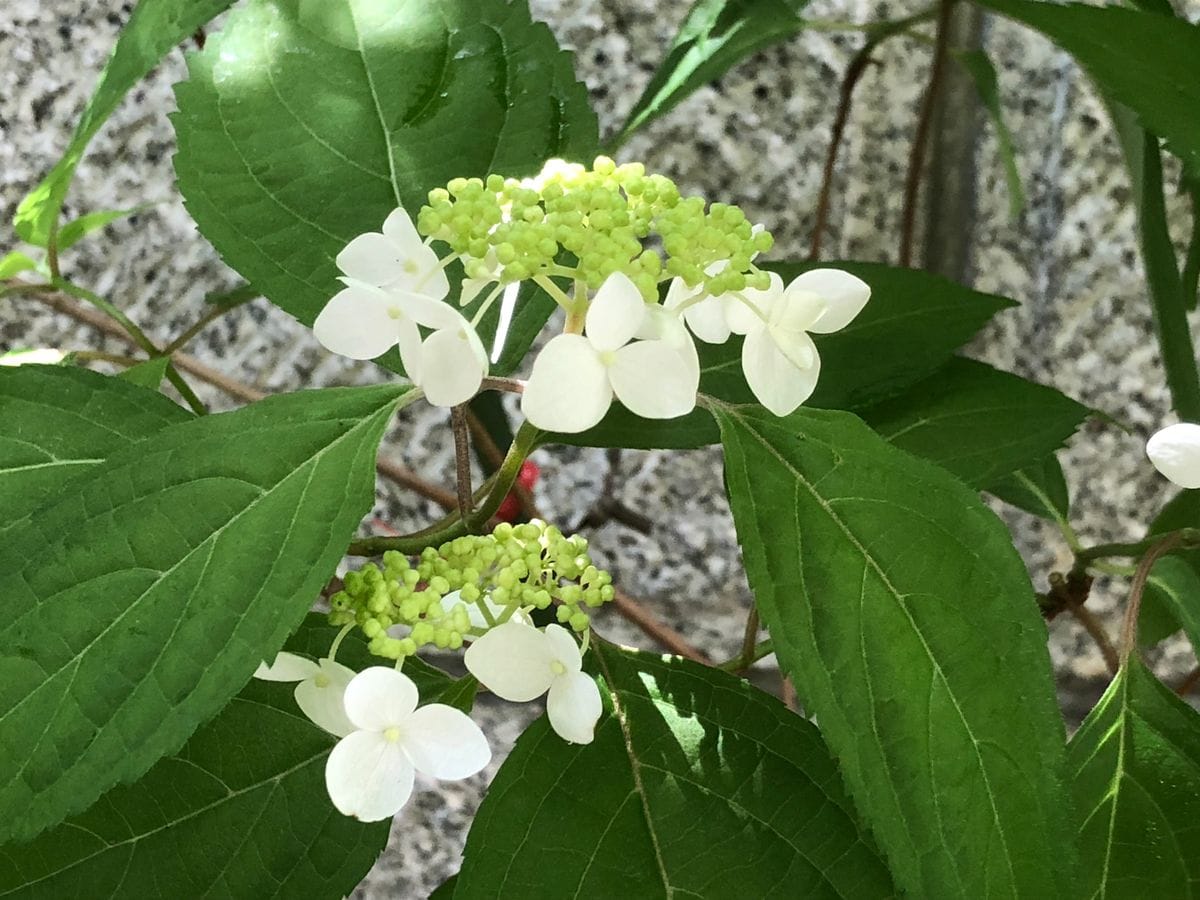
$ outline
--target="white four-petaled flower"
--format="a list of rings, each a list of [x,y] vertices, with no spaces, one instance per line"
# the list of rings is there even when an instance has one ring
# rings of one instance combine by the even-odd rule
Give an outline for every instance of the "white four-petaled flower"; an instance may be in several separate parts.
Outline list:
[[[842,270],[816,269],[801,274],[785,287],[777,274],[771,273],[771,287],[760,291],[748,290],[740,293],[745,302],[726,306],[727,319],[732,331],[745,336],[742,353],[743,370],[749,386],[761,404],[776,415],[783,416],[793,411],[811,395],[816,386],[820,369],[820,357],[809,333],[825,334],[841,330],[858,315],[870,298],[870,287],[860,279]]]
[[[1165,477],[1177,485],[1187,489],[1200,488],[1200,425],[1189,423],[1178,423],[1164,428],[1153,434],[1146,444],[1146,453],[1157,470]]]
[[[336,809],[362,821],[377,821],[396,815],[412,794],[416,772],[444,780],[461,779],[477,773],[488,764],[492,755],[482,731],[465,713],[444,704],[431,704],[418,708],[418,690],[410,678],[392,668],[372,667],[357,674],[344,691],[345,713],[356,729],[341,739],[329,755],[325,770],[327,790]]]
[[[436,254],[420,236],[407,212],[398,207],[386,219],[380,232],[365,233],[351,240],[336,258],[336,263],[345,276],[351,280],[408,294],[422,295],[440,301],[449,293],[449,284],[440,260]]]
[[[617,272],[606,278],[587,310],[583,334],[561,334],[551,339],[535,360],[520,408],[533,425],[552,432],[577,433],[596,425],[608,411],[614,396],[635,414],[648,418],[671,418],[689,413],[695,406],[700,373],[688,335],[682,335],[688,348],[659,336],[644,340],[633,340],[645,326],[647,307],[637,287],[625,274]]]
[[[322,659],[316,662],[289,652],[280,652],[271,664],[261,663],[253,677],[263,680],[282,682],[298,682],[294,695],[297,704],[307,717],[321,728],[339,737],[345,736],[355,729],[346,715],[343,706],[343,697],[346,687],[357,673],[331,659]]]
[[[586,745],[593,740],[595,725],[602,712],[602,702],[596,682],[582,670],[582,658],[578,644],[566,629],[552,623],[543,632],[527,624],[511,621],[492,629],[471,644],[463,658],[468,670],[487,688],[501,698],[515,702],[530,701],[548,692],[547,713],[552,728],[566,741]]]

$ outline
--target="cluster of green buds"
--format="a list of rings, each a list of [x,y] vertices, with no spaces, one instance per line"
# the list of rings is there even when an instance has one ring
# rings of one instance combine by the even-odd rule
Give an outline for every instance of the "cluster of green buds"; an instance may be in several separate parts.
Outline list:
[[[454,649],[515,616],[556,606],[556,619],[577,632],[586,632],[591,621],[587,609],[597,608],[614,597],[610,574],[595,567],[588,554],[586,538],[563,535],[558,528],[536,520],[523,524],[499,523],[491,534],[460,537],[424,551],[414,560],[393,550],[384,554],[382,568],[372,563],[345,575],[343,589],[331,597],[330,623],[337,625],[357,625],[366,637],[372,654],[397,660],[414,654],[425,645]],[[399,624],[410,629],[404,637],[391,636],[387,630]]]
[[[675,183],[660,174],[647,175],[641,163],[618,164],[601,155],[590,168],[553,159],[536,178],[518,180],[493,174],[485,178],[459,178],[429,193],[429,203],[418,212],[417,231],[430,238],[444,242],[461,258],[467,277],[507,284],[543,276],[568,277],[594,291],[616,271],[628,275],[648,302],[657,300],[659,282],[680,276],[690,287],[702,286],[712,294],[769,286],[768,276],[753,265],[753,258],[773,245],[770,233],[753,227],[739,207],[715,202],[709,207],[701,197],[682,197]],[[573,266],[563,263],[569,257],[575,261]]]

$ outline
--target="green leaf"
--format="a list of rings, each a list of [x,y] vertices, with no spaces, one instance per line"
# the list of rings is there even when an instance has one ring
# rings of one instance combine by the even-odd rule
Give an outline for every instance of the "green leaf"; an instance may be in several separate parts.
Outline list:
[[[90,473],[111,455],[172,425],[189,420],[192,416],[164,396],[98,373],[67,366],[0,367],[0,501],[0,535]]]
[[[1145,646],[1156,643],[1180,630],[1184,625],[1177,612],[1180,604],[1175,600],[1192,595],[1190,580],[1175,568],[1161,568],[1166,559],[1174,558],[1183,561],[1190,568],[1196,579],[1200,581],[1200,549],[1177,549],[1156,565],[1144,596],[1139,622],[1139,641]],[[1147,538],[1186,528],[1200,527],[1200,491],[1182,490],[1165,505],[1148,529]],[[1193,645],[1200,646],[1193,636]]]
[[[165,356],[148,360],[131,367],[125,370],[115,377],[151,390],[157,391],[166,375],[167,368],[170,362],[170,358]]]
[[[697,0],[683,21],[668,53],[632,110],[617,139],[618,144],[651,120],[663,115],[701,86],[716,79],[758,50],[793,37],[804,28],[804,20],[798,15],[808,0]]]
[[[623,650],[600,642],[592,652],[611,694],[591,745],[568,745],[541,719],[524,733],[494,780],[469,833],[454,897],[459,900],[481,897],[559,898],[564,897],[883,897],[895,894],[886,870],[866,834],[857,827],[834,763],[815,728],[771,697],[734,676],[679,659]]]
[[[820,267],[846,269],[872,286],[872,299],[852,324],[834,334],[813,336],[821,357],[821,381],[806,406],[857,409],[899,392],[937,370],[998,311],[1017,305],[1012,300],[971,290],[939,276],[922,271],[871,263],[835,262],[830,263],[780,263],[763,266],[778,272],[786,282],[807,269]],[[719,441],[720,434],[710,414],[702,409],[675,420],[648,420],[637,417],[616,404],[606,418],[595,428],[577,435],[554,435],[553,442],[587,446],[637,448],[694,448]],[[701,362],[701,391],[729,404],[755,402],[741,371],[741,338],[733,338],[722,346],[696,342]]]
[[[586,157],[595,151],[597,126],[584,86],[575,81],[569,54],[559,49],[546,25],[532,21],[526,4],[492,0],[355,0],[334,4],[277,0],[252,0],[231,12],[221,33],[210,37],[203,52],[189,56],[189,79],[177,86],[178,113],[173,117],[179,146],[175,161],[180,189],[200,230],[233,267],[274,303],[308,325],[340,287],[334,257],[356,235],[377,229],[398,204],[415,217],[429,190],[456,177],[482,176],[492,171],[515,176],[533,173],[551,156]],[[549,311],[543,304],[525,303],[512,332],[531,340],[527,318],[540,327]],[[497,305],[479,326],[485,345],[490,344],[499,316]],[[380,360],[400,372],[394,352]]]
[[[471,712],[479,685],[478,681],[471,674],[452,681],[430,699],[453,707],[467,713]],[[407,671],[408,662],[405,663]]]
[[[1183,628],[1196,650],[1200,654],[1200,576],[1188,562],[1176,556],[1166,556],[1155,563],[1146,585],[1139,616],[1138,631],[1139,643],[1143,646],[1153,646]]]
[[[69,248],[91,233],[104,227],[112,222],[128,216],[135,215],[150,208],[151,204],[145,204],[140,206],[127,209],[96,211],[82,216],[64,225],[59,232],[58,239],[58,248],[60,252]]]
[[[986,489],[994,496],[1011,505],[1037,516],[1055,521],[1064,522],[1068,520],[1070,503],[1069,491],[1062,467],[1056,455],[1052,453],[1039,460],[989,484]]]
[[[449,878],[430,894],[428,900],[454,900],[458,877],[457,874]]]
[[[1077,841],[1083,858],[1090,862],[1085,868],[1081,896],[1136,900],[1153,897],[1194,898],[1200,893],[1200,767],[1200,715],[1166,688],[1135,658],[1122,669],[1069,744],[1069,755],[1075,798],[1082,823]]]
[[[122,32],[89,102],[61,159],[48,174],[19,205],[14,221],[17,232],[23,240],[40,247],[47,247],[75,170],[89,143],[129,90],[148,73],[170,50],[231,5],[232,0],[140,0]]]
[[[1019,218],[1025,204],[1025,198],[1012,135],[1004,118],[996,70],[986,53],[981,50],[962,50],[953,52],[954,57],[971,76],[982,104],[995,127],[1008,190],[1010,215],[1015,219]]]
[[[178,749],[199,724],[216,714],[297,625],[331,574],[374,496],[374,458],[380,436],[404,388],[327,389],[275,397],[240,410],[173,425],[108,458],[69,494],[8,533],[0,551],[0,761],[0,841],[27,838],[87,806],[109,787],[138,778],[159,758]]]
[[[1059,4],[1029,0],[980,0],[982,5],[1040,31],[1076,58],[1105,94],[1135,111],[1144,128],[1166,139],[1168,148],[1192,167],[1200,166],[1200,118],[1193,113],[1200,105],[1200,28],[1181,19],[1117,6],[1098,7],[1080,4]]]
[[[0,279],[8,279],[24,271],[36,270],[39,264],[27,255],[19,251],[11,251],[0,259]]]
[[[1056,706],[1046,635],[1026,570],[1004,527],[969,488],[942,469],[890,446],[851,414],[804,410],[782,420],[760,409],[718,407],[731,505],[751,587],[779,659],[838,762],[856,807],[888,858],[898,887],[916,897],[1073,896],[1068,807],[1061,780],[1064,757],[1063,725]]]
[[[913,386],[904,394],[863,411],[860,416],[890,443],[942,466],[975,487],[983,487],[997,479],[1038,460],[1061,446],[1088,415],[1088,408],[1054,390],[972,360],[958,358],[927,379]]]
[[[295,705],[293,685],[252,681],[212,721],[199,729],[177,754],[162,759],[135,784],[112,789],[88,810],[27,844],[0,850],[0,897],[54,900],[64,897],[174,899],[201,896],[339,898],[349,895],[386,845],[390,822],[364,824],[336,813],[327,796],[324,779],[325,761],[336,740],[305,718]],[[312,615],[285,647],[294,652],[321,638],[323,616]],[[347,663],[348,636],[338,660]]]

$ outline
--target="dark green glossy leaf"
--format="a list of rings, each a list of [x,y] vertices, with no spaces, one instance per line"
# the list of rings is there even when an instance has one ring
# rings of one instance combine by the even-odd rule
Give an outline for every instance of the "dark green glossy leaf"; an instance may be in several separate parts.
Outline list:
[[[172,425],[111,456],[68,495],[9,532],[0,548],[0,814],[0,841],[28,838],[87,806],[109,787],[138,778],[163,756],[176,751],[199,724],[217,713],[298,624],[329,577],[374,497],[374,464],[378,441],[403,389],[384,386],[307,392],[275,397],[240,410]]]
[[[971,290],[939,276],[922,271],[870,263],[836,262],[818,264],[850,271],[872,286],[872,299],[856,319],[839,333],[813,336],[821,356],[821,378],[816,391],[806,406],[855,409],[898,393],[938,369],[996,313],[1016,304],[1008,299]],[[577,435],[555,435],[553,441],[584,446],[613,446],[629,448],[690,448],[718,442],[720,433],[710,415],[701,409],[675,420],[645,420],[616,405],[598,427]],[[754,399],[741,372],[741,338],[734,338],[723,345],[697,344],[702,367],[701,391],[728,403],[754,403]],[[819,266],[815,263],[777,263],[764,266],[779,272],[786,282],[806,270]]]
[[[146,75],[170,50],[231,5],[232,0],[140,0],[125,26],[92,96],[61,159],[42,181],[19,205],[14,221],[16,229],[22,239],[37,246],[45,247],[59,214],[75,170],[88,144],[130,89]]]
[[[774,699],[732,675],[682,660],[594,644],[595,661],[611,694],[591,745],[568,745],[541,719],[526,731],[496,777],[470,831],[454,898],[510,897],[534,900],[568,897],[728,897],[779,898],[816,897],[868,898],[894,896],[890,879],[868,836],[857,827],[834,763],[815,728]]]
[[[213,721],[201,727],[177,754],[161,760],[135,784],[112,789],[83,814],[73,817],[29,844],[0,849],[0,897],[54,900],[67,897],[159,900],[218,895],[251,898],[340,898],[349,894],[373,864],[387,841],[390,822],[365,824],[338,814],[329,802],[324,783],[324,763],[336,739],[308,721],[295,706],[292,685],[251,681]],[[328,651],[323,616],[311,615],[285,648],[298,653],[315,644]],[[338,660],[349,664],[357,643],[365,654],[365,643],[346,637]]]
[[[1100,7],[1073,3],[1061,4],[1028,0],[980,0],[982,5],[1040,31],[1073,55],[1107,96],[1135,111],[1144,128],[1166,139],[1169,149],[1193,167],[1200,166],[1200,118],[1193,114],[1200,105],[1200,27],[1178,18],[1117,6]]]
[[[163,356],[140,363],[127,369],[116,376],[123,380],[151,390],[157,391],[166,375],[167,368],[170,363],[170,358]]]
[[[934,461],[973,486],[982,487],[1059,449],[1088,415],[1088,408],[1054,390],[975,361],[959,358],[901,395],[860,412],[863,419],[889,442],[916,455]]]
[[[1200,772],[1200,715],[1168,690],[1134,658],[1122,670],[1071,741],[1069,751],[1075,798],[1080,817],[1079,848],[1087,862],[1080,896],[1135,900],[1150,898],[1195,898],[1200,892]]]
[[[664,114],[701,86],[718,78],[754,52],[798,34],[805,25],[798,12],[807,4],[807,0],[696,0],[682,23],[669,51],[633,108],[616,141],[622,141],[650,121]]]
[[[453,900],[457,884],[458,875],[454,875],[449,878],[430,894],[428,900]]]
[[[1073,862],[1063,772],[1064,734],[1055,700],[1046,635],[1024,564],[1012,546],[1008,532],[972,490],[944,470],[890,446],[850,413],[804,410],[782,419],[749,407],[717,407],[726,455],[726,482],[749,580],[776,653],[838,762],[856,807],[887,857],[898,887],[916,897],[1071,896]]]
[[[334,258],[357,234],[377,230],[394,207],[404,206],[414,218],[430,190],[456,177],[532,174],[551,156],[587,157],[595,151],[597,126],[583,86],[575,81],[570,55],[559,49],[546,25],[531,21],[527,5],[496,0],[354,0],[333,4],[280,0],[251,0],[231,13],[221,34],[211,36],[203,52],[189,56],[189,79],[177,86],[178,114],[173,118],[180,150],[175,159],[180,189],[198,227],[229,263],[270,300],[309,325],[340,285]],[[520,357],[549,312],[543,303],[527,302],[518,311],[508,365]],[[485,345],[490,345],[499,316],[496,306],[479,326]],[[400,372],[394,352],[380,360]]]
[[[1187,560],[1177,556],[1166,556],[1155,563],[1147,582],[1140,610],[1138,629],[1139,643],[1143,646],[1152,646],[1183,628],[1195,648],[1200,652],[1200,576]]]
[[[1042,459],[1022,468],[989,484],[986,489],[991,494],[1007,503],[1034,515],[1056,521],[1066,521],[1069,515],[1070,502],[1069,491],[1061,464],[1055,454],[1049,454]]]
[[[1004,169],[1008,191],[1010,215],[1015,219],[1019,218],[1025,204],[1025,199],[1020,172],[1017,163],[1014,141],[1004,117],[996,70],[987,54],[981,50],[964,50],[954,53],[954,57],[971,76],[982,104],[993,124],[998,138],[999,152]]]
[[[70,366],[32,366],[0,367],[0,515],[0,534],[98,467],[108,456],[169,426],[192,418],[187,412],[163,396],[124,381]]]

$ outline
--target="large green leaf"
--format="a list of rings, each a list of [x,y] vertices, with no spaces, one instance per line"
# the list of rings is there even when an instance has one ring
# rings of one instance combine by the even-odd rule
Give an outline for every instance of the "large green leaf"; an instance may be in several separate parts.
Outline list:
[[[780,273],[786,282],[807,269],[830,266],[852,272],[872,286],[872,299],[851,325],[832,335],[813,335],[821,356],[821,381],[807,405],[824,408],[856,409],[897,393],[937,370],[997,312],[1015,305],[1013,300],[978,292],[931,273],[871,263],[835,262],[827,263],[777,263],[764,266]],[[675,420],[648,420],[635,416],[616,404],[597,427],[577,435],[555,435],[554,441],[584,446],[613,446],[629,448],[693,448],[720,441],[719,432],[710,414],[701,409]],[[741,371],[741,338],[734,338],[723,345],[698,344],[702,370],[701,391],[730,404],[755,402]]]
[[[664,114],[699,87],[718,78],[745,58],[765,47],[792,37],[803,29],[804,22],[798,14],[808,0],[696,0],[683,22],[665,58],[633,108],[617,139],[621,141],[650,121]]]
[[[1200,897],[1200,745],[1200,715],[1162,685],[1140,662],[1131,658],[1069,744],[1069,758],[1081,824],[1078,845],[1086,861],[1082,896],[1135,900]]]
[[[61,159],[42,181],[19,205],[14,222],[17,232],[23,240],[45,248],[56,222],[75,170],[89,143],[129,90],[149,72],[172,48],[231,5],[234,0],[140,0],[125,26],[92,96]]]
[[[274,652],[296,626],[334,569],[361,518],[372,506],[376,447],[401,391],[394,386],[299,393],[273,398],[246,408],[173,425],[110,457],[68,495],[9,532],[0,550],[0,817],[0,841],[27,838],[85,807],[109,787],[141,776],[157,759],[178,749],[199,724],[214,715],[243,685],[263,656]]]
[[[162,395],[130,383],[85,370],[62,366],[0,367],[0,523],[1,534],[103,462],[109,455],[166,427],[192,418],[188,413]]]
[[[334,257],[353,236],[378,229],[391,210],[402,205],[415,217],[429,190],[456,177],[531,174],[550,156],[587,157],[595,151],[597,126],[583,86],[575,81],[569,54],[559,49],[546,25],[531,21],[526,3],[501,0],[348,0],[337,4],[288,0],[251,0],[231,13],[222,32],[189,58],[189,79],[177,86],[178,113],[173,117],[179,146],[175,162],[180,189],[199,228],[228,262],[274,303],[309,325],[339,287]],[[512,331],[531,340],[529,324],[540,326],[550,310],[543,302],[520,304]],[[480,326],[488,344],[498,318],[495,310]],[[398,356],[390,354],[385,363],[399,370]]]
[[[974,487],[982,487],[1058,449],[1088,415],[1088,408],[1054,390],[972,360],[959,358],[901,395],[860,412],[863,419],[890,443],[941,465]]]
[[[1061,522],[1068,521],[1070,506],[1069,491],[1061,464],[1055,454],[1051,453],[1036,462],[1011,473],[987,485],[987,491],[1007,503],[1039,517]]]
[[[1068,804],[1063,787],[1064,735],[1055,700],[1045,630],[1026,571],[1005,529],[974,492],[944,470],[890,446],[850,413],[802,410],[783,420],[761,410],[717,406],[726,456],[726,482],[750,584],[779,658],[838,761],[857,809],[889,860],[898,887],[920,897],[1070,896],[1072,879]]]
[[[1168,148],[1193,167],[1200,166],[1200,119],[1194,112],[1200,105],[1200,28],[1181,19],[1123,7],[1049,3],[1038,0],[980,0],[980,4],[1042,32],[1074,56],[1106,95],[1133,110],[1145,128],[1167,140]]]
[[[158,899],[219,895],[250,898],[293,897],[336,900],[350,894],[386,844],[390,822],[364,824],[337,813],[326,796],[323,765],[336,740],[301,715],[293,697],[293,685],[251,681],[213,721],[200,728],[176,755],[162,759],[133,785],[113,788],[88,810],[26,844],[0,850],[0,897],[54,900],[67,897]],[[311,615],[285,648],[312,656],[324,655],[336,630],[323,625],[323,616]],[[365,643],[350,634],[340,647],[339,661],[355,667],[370,663]]]
[[[570,745],[556,735],[543,718],[526,731],[496,777],[470,831],[454,898],[668,897],[882,897],[894,895],[888,875],[868,836],[857,827],[834,763],[814,727],[769,696],[731,675],[679,659],[627,651],[601,643],[593,652],[610,695],[592,745]]]

